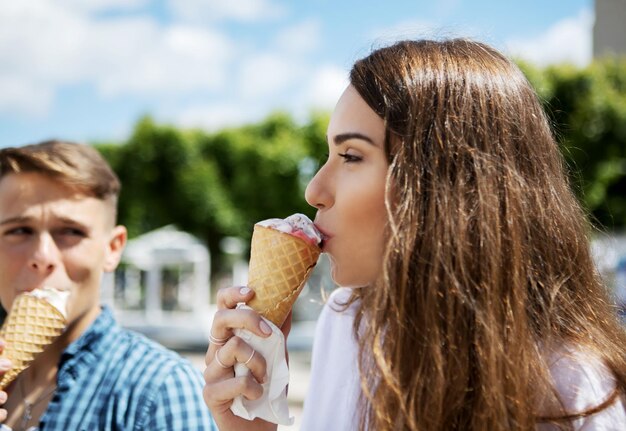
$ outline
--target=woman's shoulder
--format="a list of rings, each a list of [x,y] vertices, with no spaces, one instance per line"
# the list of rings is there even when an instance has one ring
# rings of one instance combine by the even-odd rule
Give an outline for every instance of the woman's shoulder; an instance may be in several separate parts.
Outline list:
[[[317,321],[316,328],[315,343],[318,344],[322,343],[326,344],[352,337],[352,326],[358,302],[354,302],[348,305],[353,289],[340,287],[332,292],[325,301],[324,306]]]
[[[331,293],[328,298],[327,303],[332,304],[341,304],[346,302],[351,297],[353,290],[352,288],[342,287],[336,287]]]
[[[339,287],[331,292],[324,305],[323,313],[328,314],[335,315],[337,314],[353,316],[357,305],[358,300],[354,302],[350,303],[349,302],[353,292],[353,288]]]
[[[613,374],[603,361],[601,355],[585,347],[579,346],[564,345],[548,354],[548,364],[555,388],[567,412],[574,413],[585,411],[598,406],[613,396],[617,386],[616,380]],[[618,423],[626,426],[626,413],[623,397],[616,397],[614,402],[605,409],[586,418],[578,419],[587,426],[593,421],[602,422]]]
[[[596,401],[611,394],[616,386],[616,382],[611,372],[601,359],[600,355],[584,347],[565,345],[553,350],[548,356],[548,365],[557,390],[565,400],[574,398],[579,399],[582,395],[592,398]]]

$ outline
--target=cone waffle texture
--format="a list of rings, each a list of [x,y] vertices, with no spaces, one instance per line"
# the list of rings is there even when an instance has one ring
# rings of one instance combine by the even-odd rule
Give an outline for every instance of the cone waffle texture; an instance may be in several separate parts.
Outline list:
[[[251,257],[249,265],[249,273],[248,286],[255,291],[255,297],[247,304],[280,328],[283,324],[317,261],[321,250],[317,246],[309,244],[305,240],[271,228],[255,225],[251,245]]]
[[[66,325],[66,319],[56,308],[43,299],[26,294],[22,294],[16,298],[10,312],[0,330],[0,337],[6,342],[4,350],[0,356],[11,360],[14,367],[5,374],[0,381],[0,389],[6,388],[35,358],[40,353],[62,333]]]

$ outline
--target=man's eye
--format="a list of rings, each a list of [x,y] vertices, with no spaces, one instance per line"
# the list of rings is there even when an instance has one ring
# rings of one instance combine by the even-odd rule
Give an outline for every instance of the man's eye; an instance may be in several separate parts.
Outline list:
[[[64,228],[59,232],[63,235],[69,236],[84,237],[86,236],[86,232],[80,229],[76,228]]]
[[[33,233],[33,229],[28,227],[24,227],[20,226],[22,227],[17,227],[10,229],[5,232],[6,235],[28,235]]]

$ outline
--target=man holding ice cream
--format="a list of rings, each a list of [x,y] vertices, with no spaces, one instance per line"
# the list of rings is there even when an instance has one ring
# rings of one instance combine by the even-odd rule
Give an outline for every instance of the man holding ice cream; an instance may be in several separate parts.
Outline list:
[[[116,224],[116,207],[120,186],[118,178],[97,151],[89,146],[58,141],[50,141],[39,144],[0,150],[0,299],[10,318],[12,306],[33,292],[51,292],[66,326],[56,338],[10,383],[0,391],[0,419],[5,427],[15,430],[40,429],[45,430],[145,429],[190,430],[215,429],[202,400],[202,377],[190,364],[175,354],[141,336],[125,330],[116,324],[110,310],[100,305],[100,284],[103,273],[113,271],[118,265],[126,240],[126,228]],[[19,362],[0,358],[0,378]],[[0,340],[0,350],[15,348],[16,341]],[[27,326],[38,318],[32,315],[23,320]],[[24,327],[18,320],[13,326],[24,331]]]

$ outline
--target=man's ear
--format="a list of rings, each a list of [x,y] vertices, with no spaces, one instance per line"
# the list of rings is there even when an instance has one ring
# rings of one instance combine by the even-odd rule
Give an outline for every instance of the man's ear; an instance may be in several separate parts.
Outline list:
[[[127,231],[124,226],[118,225],[112,229],[110,238],[107,247],[103,270],[106,272],[113,272],[119,263],[127,240]]]

